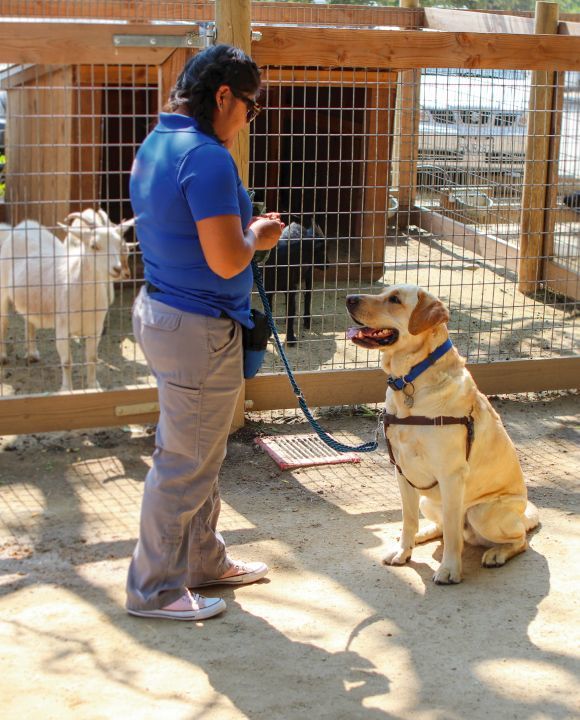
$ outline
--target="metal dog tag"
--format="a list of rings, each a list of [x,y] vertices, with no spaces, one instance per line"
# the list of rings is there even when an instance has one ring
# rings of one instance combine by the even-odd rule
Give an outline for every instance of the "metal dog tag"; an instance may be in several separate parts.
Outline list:
[[[413,383],[409,382],[403,387],[404,401],[405,407],[412,408],[414,404],[414,397],[415,389]]]

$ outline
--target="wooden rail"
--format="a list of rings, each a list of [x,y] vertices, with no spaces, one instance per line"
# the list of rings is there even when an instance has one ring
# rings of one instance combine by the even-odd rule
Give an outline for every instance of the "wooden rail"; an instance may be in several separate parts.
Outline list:
[[[537,36],[463,32],[446,32],[426,33],[420,30],[344,29],[312,27],[260,27],[263,39],[252,44],[252,56],[259,65],[310,66],[359,68],[414,69],[425,67],[454,67],[541,70],[580,70],[580,40],[574,35],[543,35]],[[0,25],[0,61],[8,63],[61,64],[114,64],[159,65],[173,52],[171,48],[141,48],[113,47],[113,34],[183,35],[186,31],[183,25],[149,25],[21,22],[3,21]]]
[[[156,422],[158,418],[157,392],[155,388],[132,387],[127,389],[104,392],[77,392],[47,396],[14,396],[1,399],[0,435],[14,435],[24,433],[116,426]],[[487,364],[467,364],[482,393],[489,394],[528,392],[577,388],[580,376],[580,357],[568,357],[555,359],[501,361]],[[380,403],[384,401],[386,389],[386,376],[381,369],[357,369],[328,372],[297,372],[296,379],[310,407]],[[247,406],[257,411],[297,408],[297,401],[285,374],[259,376],[245,383],[245,397]]]

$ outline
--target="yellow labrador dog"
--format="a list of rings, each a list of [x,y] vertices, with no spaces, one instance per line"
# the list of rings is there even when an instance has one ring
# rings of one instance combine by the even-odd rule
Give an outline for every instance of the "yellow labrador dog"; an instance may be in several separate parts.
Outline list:
[[[385,433],[391,461],[395,464],[402,500],[403,527],[399,543],[387,552],[384,563],[400,566],[410,559],[415,544],[443,537],[443,559],[433,579],[438,584],[460,583],[462,577],[462,542],[489,547],[482,556],[483,567],[497,567],[527,548],[526,533],[538,524],[538,510],[529,502],[520,465],[513,445],[498,415],[477,387],[462,358],[449,340],[446,324],[449,318],[448,310],[438,298],[414,285],[391,285],[379,295],[349,295],[346,300],[348,312],[358,326],[349,330],[348,335],[357,346],[382,350],[382,367],[389,376],[384,415]],[[419,508],[430,523],[419,531]]]

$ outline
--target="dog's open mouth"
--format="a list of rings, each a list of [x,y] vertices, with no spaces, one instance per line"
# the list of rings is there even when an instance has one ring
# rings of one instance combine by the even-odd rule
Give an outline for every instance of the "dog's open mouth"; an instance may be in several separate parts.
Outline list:
[[[382,329],[376,329],[364,326],[356,326],[348,329],[347,336],[352,342],[358,345],[369,349],[378,348],[391,345],[398,339],[399,334],[397,330],[388,328]]]

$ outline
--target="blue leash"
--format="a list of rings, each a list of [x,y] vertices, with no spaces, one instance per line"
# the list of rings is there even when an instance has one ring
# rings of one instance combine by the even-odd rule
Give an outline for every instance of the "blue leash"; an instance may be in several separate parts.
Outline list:
[[[260,266],[253,259],[252,267],[255,283],[264,307],[264,310],[280,356],[284,365],[294,393],[301,409],[306,418],[318,436],[326,445],[339,452],[374,452],[378,447],[377,439],[380,425],[380,418],[375,435],[375,440],[367,442],[357,446],[348,446],[337,441],[324,431],[312,415],[297,383],[277,332],[270,307],[263,284],[262,274]]]

